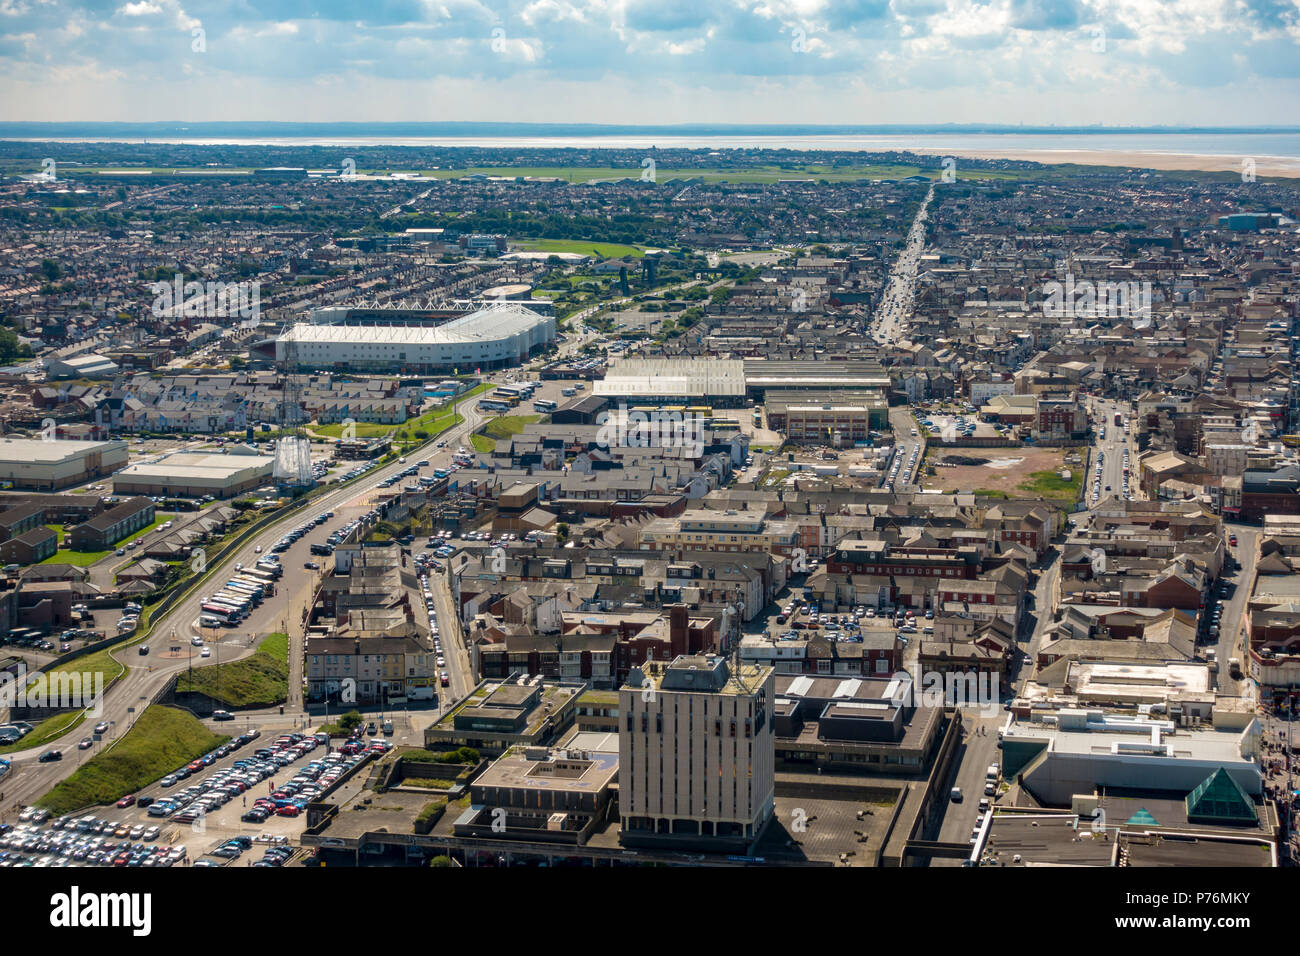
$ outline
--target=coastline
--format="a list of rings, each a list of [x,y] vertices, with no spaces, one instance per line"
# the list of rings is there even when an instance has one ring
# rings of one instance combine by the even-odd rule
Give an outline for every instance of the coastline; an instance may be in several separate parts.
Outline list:
[[[1044,164],[1241,173],[1245,158],[1254,160],[1256,176],[1300,178],[1300,155],[1238,151],[1227,153],[1190,149],[1115,148],[1114,144],[1092,149],[1076,145],[1046,146],[1021,143],[1003,146],[955,141],[939,145],[904,136],[891,138],[746,136],[717,138],[620,136],[604,137],[360,137],[266,137],[196,138],[162,136],[154,139],[95,137],[0,137],[0,143],[99,144],[270,147],[340,149],[372,147],[511,149],[636,149],[677,148],[693,149],[822,150],[874,153],[899,151],[928,156],[950,156],[969,159],[1026,161]]]
[[[1241,172],[1245,156],[1234,156],[1137,150],[1019,149],[1015,148],[944,151],[926,147],[913,150],[919,154],[965,156],[975,159],[992,160],[1000,159],[1036,162],[1047,165],[1070,164],[1093,166],[1135,167],[1162,170],[1185,170],[1209,172]],[[1300,178],[1300,158],[1276,156],[1254,156],[1256,176],[1268,176]]]

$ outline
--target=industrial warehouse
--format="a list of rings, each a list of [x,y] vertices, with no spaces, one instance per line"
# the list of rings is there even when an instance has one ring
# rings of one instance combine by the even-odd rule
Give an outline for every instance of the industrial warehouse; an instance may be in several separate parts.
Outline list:
[[[403,371],[411,373],[454,372],[458,370],[502,367],[523,362],[533,353],[554,343],[556,331],[555,319],[519,305],[508,303],[492,305],[437,326],[417,325],[372,325],[296,324],[275,341],[276,361],[301,368],[385,371]]]
[[[275,459],[271,456],[237,453],[182,453],[170,454],[157,461],[132,464],[114,476],[113,482],[115,494],[202,496],[206,493],[218,498],[229,498],[262,485],[271,478]]]
[[[128,445],[122,441],[88,441],[57,439],[44,440],[6,437],[0,440],[0,479],[11,481],[17,489],[53,490],[72,486],[113,472],[128,462]]]
[[[701,358],[697,359],[630,359],[614,363],[594,389],[594,394],[604,398],[694,402],[721,407],[740,407],[751,401],[763,401],[769,390],[779,390],[788,397],[799,392],[816,392],[819,403],[828,394],[850,389],[859,400],[864,394],[883,397],[887,395],[891,387],[891,377],[878,363],[862,361],[828,363],[808,360],[783,361]]]

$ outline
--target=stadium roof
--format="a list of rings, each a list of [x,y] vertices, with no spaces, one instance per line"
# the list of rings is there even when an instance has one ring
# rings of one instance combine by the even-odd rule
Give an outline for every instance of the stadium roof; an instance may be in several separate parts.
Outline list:
[[[513,303],[492,305],[437,326],[415,325],[333,325],[298,323],[279,337],[278,341],[304,343],[381,343],[450,344],[492,341],[516,335],[551,319],[535,311]]]

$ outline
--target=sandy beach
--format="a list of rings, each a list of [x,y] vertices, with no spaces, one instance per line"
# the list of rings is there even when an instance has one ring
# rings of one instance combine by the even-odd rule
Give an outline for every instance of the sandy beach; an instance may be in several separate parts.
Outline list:
[[[1145,168],[1165,170],[1242,171],[1245,156],[1232,156],[1139,151],[1042,149],[1011,148],[1004,150],[979,149],[975,150],[945,151],[919,147],[915,152],[931,155],[963,155],[978,159],[1006,159],[1037,162],[1047,164],[1071,164]],[[1256,176],[1300,177],[1300,158],[1272,156],[1250,157],[1254,160]]]

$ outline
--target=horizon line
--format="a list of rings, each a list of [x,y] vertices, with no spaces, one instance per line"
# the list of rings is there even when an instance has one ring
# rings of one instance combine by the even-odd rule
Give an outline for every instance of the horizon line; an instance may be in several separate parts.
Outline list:
[[[1010,133],[1035,135],[1141,133],[1177,134],[1186,133],[1238,135],[1247,134],[1300,133],[1300,124],[1258,124],[1235,126],[1114,125],[1060,125],[984,123],[838,124],[791,123],[721,123],[701,122],[651,125],[568,122],[467,121],[377,121],[183,120],[139,121],[118,120],[0,121],[0,133],[25,131],[92,130],[212,131],[218,129],[267,129],[313,131],[336,129],[463,131],[514,130],[557,133],[571,131],[592,134],[703,132],[757,133],[762,132],[844,134],[892,132],[915,133],[930,131],[975,133]]]

